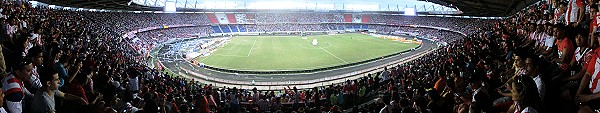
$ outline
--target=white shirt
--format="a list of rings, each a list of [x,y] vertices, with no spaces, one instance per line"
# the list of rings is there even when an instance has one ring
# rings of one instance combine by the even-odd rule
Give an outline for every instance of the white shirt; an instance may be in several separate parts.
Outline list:
[[[553,48],[554,43],[556,39],[554,36],[548,36],[546,40],[545,41],[545,46],[547,47],[546,50],[549,50],[552,46]]]
[[[136,78],[131,79],[133,78],[129,78],[128,77],[129,81],[128,87],[129,91],[138,91],[139,89],[139,82],[138,77],[134,77]]]
[[[593,49],[587,48],[577,47],[575,51],[575,60],[579,63],[583,62],[580,60],[588,53]],[[579,52],[582,50],[583,48],[583,52]]]
[[[385,71],[381,73],[382,77],[383,82],[384,81],[389,79],[389,73],[391,72],[387,71]]]
[[[8,35],[13,36],[11,35],[17,32],[16,29],[17,31],[17,26],[14,26],[9,24],[7,27],[8,32],[7,30]]]
[[[2,107],[0,107],[0,113],[7,113],[7,111]]]
[[[566,23],[564,24],[568,24],[572,22],[577,22],[579,14],[579,10],[580,10],[578,6],[583,4],[578,4],[578,2],[581,3],[580,0],[570,0],[567,7],[567,12],[564,14],[566,14],[565,21]]]
[[[528,107],[524,109],[519,113],[538,113],[536,110],[530,107]]]
[[[532,79],[535,81],[538,91],[539,94],[542,99],[544,98],[545,90],[545,85],[540,76],[541,75],[538,75]]]
[[[24,21],[22,21],[22,27],[27,28],[27,23]]]

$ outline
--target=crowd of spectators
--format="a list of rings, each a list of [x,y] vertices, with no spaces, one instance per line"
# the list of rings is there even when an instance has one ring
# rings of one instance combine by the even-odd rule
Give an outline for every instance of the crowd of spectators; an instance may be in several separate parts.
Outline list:
[[[599,38],[597,30],[598,9],[597,0],[583,1],[576,0],[566,1],[557,0],[553,5],[543,2],[533,5],[509,18],[489,24],[471,23],[475,26],[481,26],[474,32],[470,32],[467,38],[457,39],[433,53],[420,58],[409,63],[394,67],[379,74],[384,79],[379,89],[383,88],[383,96],[374,103],[357,108],[358,111],[387,113],[410,112],[489,112],[505,112],[526,113],[549,112],[574,112],[587,113],[598,112],[599,108],[598,99],[598,70],[597,66]]]
[[[256,13],[256,22],[259,23],[297,23],[312,23],[331,22],[343,22],[344,18],[342,14],[340,13]]]
[[[50,9],[46,7],[32,7],[29,3],[0,1],[0,40],[2,44],[2,54],[0,58],[0,69],[3,73],[0,103],[0,113],[41,112],[89,112],[94,113],[117,112],[135,113],[152,112],[172,113],[241,112],[343,112],[349,108],[353,112],[403,113],[422,112],[521,112],[593,112],[600,109],[597,70],[598,48],[597,18],[598,0],[585,1],[580,4],[573,0],[564,3],[559,1],[553,5],[543,3],[534,5],[510,18],[498,21],[486,21],[474,19],[372,15],[371,21],[394,24],[414,24],[449,28],[469,34],[466,38],[457,33],[430,29],[373,25],[368,26],[382,32],[408,31],[439,38],[450,44],[408,63],[388,68],[381,72],[342,83],[306,89],[297,89],[292,86],[282,91],[259,91],[252,89],[239,89],[235,87],[219,87],[169,75],[144,65],[138,47],[129,45],[150,45],[181,36],[177,34],[211,33],[210,27],[177,28],[138,33],[138,40],[122,38],[123,33],[147,27],[183,24],[209,23],[207,17],[200,14],[167,14],[83,12]],[[300,16],[293,14],[273,16],[266,14],[256,14],[258,23],[297,22],[340,22],[343,18],[341,14],[307,14]],[[263,24],[257,25],[244,25],[249,31],[314,30],[338,28],[343,25],[319,25]],[[566,8],[573,4],[579,8]]]
[[[165,29],[159,29],[145,32],[137,33],[135,37],[133,37],[132,42],[134,46],[134,50],[139,51],[144,51],[145,53],[149,52],[155,47],[161,44],[162,43],[169,41],[171,39],[182,38],[186,38],[202,36],[208,36],[208,33],[212,33],[213,32],[211,28],[207,26],[194,26],[192,27],[180,27]]]
[[[191,24],[194,25],[205,25],[211,22],[205,14],[200,14],[192,13],[194,14],[186,13],[141,13],[119,12],[73,12],[76,13],[80,13],[89,19],[96,20],[94,24],[100,26],[110,28],[110,29],[119,33],[123,33],[149,27],[153,27],[175,25]]]

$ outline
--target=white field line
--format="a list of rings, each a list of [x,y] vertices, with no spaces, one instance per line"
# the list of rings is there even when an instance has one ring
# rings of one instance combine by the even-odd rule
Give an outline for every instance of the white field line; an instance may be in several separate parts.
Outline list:
[[[214,55],[222,56],[235,57],[249,57],[247,56],[242,56],[236,55],[232,55],[218,54],[211,54]]]
[[[256,40],[254,40],[254,42],[250,50],[247,55],[249,58],[249,56],[253,49],[256,42]]]
[[[238,42],[234,43],[236,44],[232,44],[234,45],[228,48],[221,48],[224,50],[231,50],[240,43]]]
[[[318,47],[331,55],[342,61],[346,63],[350,63],[342,59],[331,53],[323,48],[319,46]]]

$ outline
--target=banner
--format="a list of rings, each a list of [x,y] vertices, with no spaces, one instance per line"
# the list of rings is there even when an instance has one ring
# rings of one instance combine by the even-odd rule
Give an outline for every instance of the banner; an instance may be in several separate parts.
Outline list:
[[[370,15],[362,15],[362,23],[369,23],[370,17]]]
[[[229,24],[229,21],[226,15],[226,14],[221,13],[217,13],[216,15],[215,13],[216,18],[218,21],[218,23],[223,24]]]
[[[211,23],[215,24],[219,23],[219,22],[214,13],[210,13],[208,14],[207,15],[207,16],[211,22]]]
[[[247,21],[245,22],[250,23],[255,23],[255,19],[253,14],[246,14],[246,19]]]
[[[344,14],[344,22],[352,22],[352,14]]]
[[[229,23],[236,23],[236,19],[234,14],[226,14],[226,15],[228,19]]]
[[[361,23],[362,21],[362,16],[358,14],[352,14],[352,23]]]
[[[241,24],[246,23],[247,23],[246,16],[246,14],[235,14],[235,17],[236,23],[243,23]]]

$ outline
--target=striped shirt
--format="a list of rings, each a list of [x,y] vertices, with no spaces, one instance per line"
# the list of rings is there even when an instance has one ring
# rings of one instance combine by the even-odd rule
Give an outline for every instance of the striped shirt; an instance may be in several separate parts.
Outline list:
[[[600,76],[598,76],[598,75],[600,71],[600,62],[599,55],[598,51],[600,51],[600,49],[597,49],[593,51],[593,53],[592,57],[590,60],[586,71],[588,72],[586,73],[590,73],[592,74],[591,77],[590,82],[588,86],[590,87],[588,87],[591,93],[596,93],[600,92],[600,87],[598,87],[600,84]]]
[[[2,89],[5,95],[4,99],[6,100],[7,108],[11,113],[21,113],[23,109],[22,108],[22,101],[25,97],[27,95],[33,95],[23,86],[23,82],[15,77],[14,73],[10,73],[10,74],[2,79],[2,85],[3,85]]]
[[[32,88],[39,89],[43,86],[42,85],[39,78],[39,73],[37,71],[37,66],[35,66],[32,70],[32,74],[30,78],[31,86]]]
[[[564,14],[566,14],[565,21],[566,23],[564,24],[568,24],[572,22],[577,22],[578,20],[579,13],[580,7],[583,7],[584,5],[583,1],[581,0],[570,0],[567,7],[567,13]]]
[[[269,102],[268,101],[264,99],[260,99],[257,103],[259,107],[259,110],[263,112],[268,111],[269,111]]]

